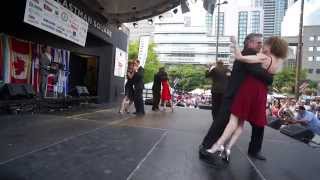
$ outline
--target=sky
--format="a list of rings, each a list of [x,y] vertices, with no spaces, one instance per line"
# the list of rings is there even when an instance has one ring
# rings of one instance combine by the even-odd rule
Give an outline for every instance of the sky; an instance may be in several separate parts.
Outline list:
[[[286,16],[284,18],[282,25],[282,35],[285,36],[294,36],[298,35],[299,27],[301,0],[297,2],[287,10]],[[305,0],[304,13],[304,25],[320,25],[320,0]]]
[[[298,0],[295,4],[288,9],[283,21],[282,30],[282,36],[294,36],[298,34],[299,24],[300,8],[300,4],[301,0]],[[305,0],[304,21],[304,25],[320,25],[320,0]],[[190,8],[191,12],[186,14],[191,16],[192,26],[199,26],[204,25],[205,21],[205,15],[206,13],[202,5],[202,0],[189,0]],[[224,8],[245,7],[249,7],[251,3],[251,0],[228,0],[228,4],[221,6],[222,10]]]
[[[195,26],[199,26],[204,25],[205,21],[205,17],[204,19],[206,13],[205,9],[203,7],[203,1],[201,0],[196,0],[198,1],[192,0],[188,0],[189,2],[190,8],[190,12],[184,15],[191,16],[192,25]],[[223,8],[232,8],[231,6],[245,7],[250,6],[250,4],[251,0],[241,0],[241,4],[240,2],[239,4],[240,0],[228,0],[228,4],[220,6]],[[221,0],[222,3],[223,0]]]

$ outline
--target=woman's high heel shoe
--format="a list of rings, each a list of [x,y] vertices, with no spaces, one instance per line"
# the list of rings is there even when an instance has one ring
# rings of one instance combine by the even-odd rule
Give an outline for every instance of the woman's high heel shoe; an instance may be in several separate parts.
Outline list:
[[[213,148],[207,150],[207,152],[212,153],[210,154],[214,154],[218,152],[218,155],[221,156],[222,156],[223,153],[225,148],[224,147],[223,145],[214,145]]]
[[[225,157],[224,158],[227,163],[231,162],[230,161],[230,158],[231,150],[226,148],[224,150]]]
[[[222,145],[221,144],[218,148],[217,152],[219,152],[219,156],[222,157],[223,157],[223,154],[225,150],[225,147]]]

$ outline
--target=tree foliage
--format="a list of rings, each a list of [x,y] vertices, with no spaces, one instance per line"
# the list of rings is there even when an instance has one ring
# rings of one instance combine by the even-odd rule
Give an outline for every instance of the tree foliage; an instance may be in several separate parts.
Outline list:
[[[138,58],[139,44],[139,42],[138,41],[134,41],[129,44],[128,56],[129,60],[135,59]]]
[[[150,43],[148,48],[148,52],[147,59],[145,65],[144,79],[145,83],[152,82],[153,80],[154,74],[157,73],[161,65],[157,56],[156,52],[154,51],[155,45],[154,43]]]
[[[192,90],[196,88],[201,88],[208,89],[210,86],[210,82],[205,76],[206,67],[201,65],[171,65],[166,68],[170,78],[172,81],[177,78],[179,81],[176,88],[182,90],[188,91]]]
[[[279,91],[285,93],[294,93],[295,81],[295,77],[296,73],[294,69],[288,68],[284,68],[283,70],[274,77],[273,87]],[[300,78],[301,76],[301,81],[307,80],[306,79],[307,75],[306,70],[302,70],[301,73]]]
[[[148,53],[146,62],[144,68],[145,69],[144,74],[144,82],[147,83],[153,81],[153,77],[156,72],[157,72],[161,65],[157,56],[156,52],[154,51],[155,45],[153,42],[150,42],[148,48]],[[138,58],[139,48],[139,43],[138,41],[134,41],[129,44],[129,51],[128,56],[129,60],[135,59]]]

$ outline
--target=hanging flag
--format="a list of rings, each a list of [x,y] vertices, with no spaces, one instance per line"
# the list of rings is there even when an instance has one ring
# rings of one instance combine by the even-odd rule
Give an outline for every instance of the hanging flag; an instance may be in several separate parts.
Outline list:
[[[140,62],[140,66],[144,67],[145,64],[147,59],[148,51],[149,42],[150,36],[141,36],[140,38],[139,49],[138,58]]]
[[[309,85],[307,81],[303,82],[299,87],[299,91],[300,93],[304,92],[304,91]]]
[[[41,48],[39,44],[32,44],[32,70],[31,79],[31,83],[35,92],[38,93],[39,93],[40,75],[40,68],[39,63]]]
[[[69,89],[69,74],[70,76],[69,67],[70,53],[71,52],[66,50],[64,51],[63,52],[63,61],[65,66],[64,69],[65,79],[64,84],[65,82],[64,89],[64,95],[67,96]]]
[[[29,75],[30,71],[31,53],[31,44],[28,42],[20,40],[14,38],[10,38],[9,43],[10,41],[10,56],[11,76],[11,83],[28,83]]]

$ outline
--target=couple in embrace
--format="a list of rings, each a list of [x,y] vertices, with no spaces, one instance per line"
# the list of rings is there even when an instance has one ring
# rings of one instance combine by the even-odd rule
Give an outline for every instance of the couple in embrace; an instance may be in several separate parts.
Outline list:
[[[153,98],[153,103],[152,110],[155,111],[159,110],[159,106],[160,102],[161,99],[161,104],[163,104],[163,109],[160,110],[165,111],[166,111],[167,104],[168,106],[169,104],[172,113],[173,111],[173,103],[171,93],[171,86],[170,88],[168,73],[166,72],[164,67],[160,67],[158,73],[157,72],[154,76],[154,79],[152,88]]]
[[[140,61],[137,59],[128,62],[127,75],[127,81],[125,85],[125,96],[121,104],[121,106],[119,112],[121,114],[125,113],[123,112],[129,113],[129,109],[131,104],[134,103],[136,111],[135,114],[138,115],[143,115],[145,114],[143,98],[144,80],[143,82],[144,76],[144,68],[140,65]]]
[[[287,55],[288,45],[286,41],[278,37],[273,37],[267,38],[263,43],[261,34],[251,33],[246,38],[244,42],[244,48],[242,52],[236,47],[236,43],[233,41],[235,60],[231,76],[220,107],[218,115],[213,118],[213,122],[199,149],[199,155],[201,159],[213,164],[219,159],[223,159],[229,163],[231,150],[238,139],[243,130],[244,125],[244,121],[248,121],[252,127],[252,133],[251,140],[248,151],[249,156],[265,161],[265,157],[260,154],[263,139],[264,127],[267,123],[266,116],[266,106],[268,86],[272,84],[273,80],[273,75],[276,74],[280,66]]]

